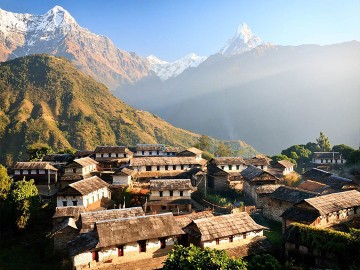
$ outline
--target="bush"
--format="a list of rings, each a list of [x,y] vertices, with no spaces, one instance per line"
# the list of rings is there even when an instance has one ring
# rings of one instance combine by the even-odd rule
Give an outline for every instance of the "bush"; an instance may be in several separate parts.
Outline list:
[[[251,258],[248,262],[248,270],[278,270],[282,269],[282,268],[280,264],[276,258],[269,254],[262,254],[260,255],[256,255]]]

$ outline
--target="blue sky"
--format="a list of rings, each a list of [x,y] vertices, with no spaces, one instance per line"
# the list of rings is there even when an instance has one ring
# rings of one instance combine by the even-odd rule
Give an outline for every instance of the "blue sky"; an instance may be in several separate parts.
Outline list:
[[[352,40],[360,40],[360,0],[302,0],[284,1],[230,0],[224,1],[202,0],[184,0],[180,1],[158,0],[130,0],[126,1],[112,0],[67,0],[63,1],[43,0],[0,0],[0,8],[13,12],[38,14],[42,14],[56,5],[60,5],[70,12],[80,25],[89,29],[93,32],[109,37],[119,48],[135,52],[143,56],[153,54],[164,60],[172,61],[192,52],[206,56],[216,53],[234,34],[238,25],[245,21],[255,34],[259,35],[263,40],[282,45],[319,44],[321,45],[339,43]]]

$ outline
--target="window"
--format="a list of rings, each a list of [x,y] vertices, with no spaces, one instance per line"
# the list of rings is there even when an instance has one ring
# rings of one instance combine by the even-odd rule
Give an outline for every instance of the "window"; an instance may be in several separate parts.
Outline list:
[[[144,155],[144,151],[142,151],[142,155]]]
[[[219,238],[214,239],[216,240],[216,245],[219,245]]]
[[[233,242],[233,236],[229,236],[229,242]]]
[[[170,197],[174,196],[173,195],[173,191],[171,189],[170,193]]]
[[[101,158],[105,157],[104,156],[104,154],[101,154]]]
[[[180,196],[183,196],[183,191],[180,191]]]
[[[229,170],[232,170],[232,165],[227,166],[229,167]]]
[[[116,157],[119,157],[118,154],[119,153],[116,153]]]
[[[165,170],[168,170],[168,165],[165,165]]]
[[[152,155],[152,151],[149,151],[149,155]]]
[[[76,168],[73,168],[73,173],[76,173]]]
[[[151,171],[151,166],[146,166],[146,171]]]
[[[162,238],[158,239],[160,240],[160,249],[165,249],[166,247],[166,238]]]
[[[265,166],[261,165],[261,169],[265,168],[263,167]]]
[[[78,201],[76,200],[74,200],[73,202],[72,200],[73,206],[77,206]]]
[[[173,165],[173,170],[176,170],[176,165]]]
[[[161,208],[162,210],[166,210],[167,209],[165,205],[162,205]]]
[[[323,159],[321,159],[321,163],[323,163]]]
[[[243,234],[243,239],[246,239],[246,233]]]
[[[236,170],[239,170],[240,169],[240,165],[236,165]]]
[[[146,252],[146,240],[141,240],[143,241],[138,241],[139,247],[139,252]]]
[[[123,154],[123,157],[126,158],[126,154]]]
[[[159,196],[162,197],[163,197],[163,191],[159,191]]]
[[[181,165],[181,170],[184,170],[184,165]]]
[[[157,153],[158,156],[160,154],[158,150]]]
[[[124,246],[119,246],[118,249],[118,255],[119,257],[124,256]]]
[[[157,166],[157,171],[160,171],[160,166]]]
[[[224,169],[225,167],[226,166],[221,166],[221,169]]]
[[[67,206],[67,201],[62,201],[63,205],[63,206]]]

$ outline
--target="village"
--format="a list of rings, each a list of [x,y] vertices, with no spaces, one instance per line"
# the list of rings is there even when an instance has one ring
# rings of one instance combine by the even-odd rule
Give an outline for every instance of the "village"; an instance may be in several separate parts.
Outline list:
[[[297,186],[289,186],[285,180],[290,175],[296,175],[294,164],[287,160],[273,161],[264,155],[257,155],[251,158],[235,157],[215,157],[207,160],[202,157],[203,151],[194,147],[186,149],[158,144],[139,144],[131,149],[125,146],[99,146],[93,151],[78,151],[73,154],[46,154],[40,161],[18,162],[9,171],[10,177],[16,181],[33,179],[43,202],[53,202],[56,207],[52,220],[53,228],[46,236],[51,242],[54,253],[67,255],[73,269],[161,269],[168,253],[177,245],[224,250],[231,257],[244,258],[258,254],[272,254],[281,261],[306,261],[310,266],[323,267],[329,266],[340,257],[335,247],[327,247],[325,251],[316,241],[305,241],[305,234],[337,232],[351,233],[353,228],[360,229],[360,186],[356,181],[339,176],[332,171],[344,166],[345,160],[339,152],[315,152],[311,161],[312,167],[299,176],[301,180]],[[233,201],[230,205],[220,205],[207,196],[226,196],[230,194]],[[360,254],[355,249],[355,257]],[[348,257],[354,252],[349,250]]]

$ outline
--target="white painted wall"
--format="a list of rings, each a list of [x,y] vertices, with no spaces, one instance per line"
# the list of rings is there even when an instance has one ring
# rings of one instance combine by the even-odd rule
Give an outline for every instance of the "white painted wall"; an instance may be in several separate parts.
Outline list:
[[[158,150],[153,151],[155,150],[150,151],[146,150],[142,151],[140,150],[136,152],[136,156],[161,156],[166,155],[166,153],[164,154],[165,153],[161,150],[157,151]]]
[[[247,166],[243,164],[239,164],[237,165],[218,165],[217,167],[225,171],[236,171],[234,172],[238,171],[240,172],[247,168]]]
[[[113,182],[111,183],[118,185],[129,185],[131,182],[131,176],[125,176],[117,175],[113,175]]]
[[[105,187],[103,188],[95,191],[91,193],[84,196],[57,196],[57,205],[58,207],[63,206],[63,201],[67,201],[67,206],[74,206],[72,201],[77,201],[77,206],[82,206],[87,207],[88,204],[91,204],[97,201],[102,199],[104,197],[111,199],[111,194],[108,188],[106,187]]]
[[[92,261],[92,253],[90,252],[85,252],[87,253],[82,253],[77,255],[73,257],[72,258],[72,263],[74,267],[87,264]]]

